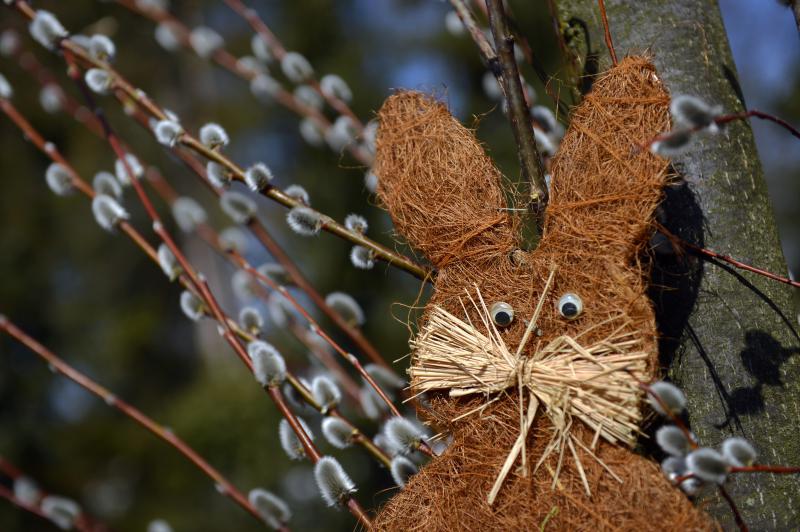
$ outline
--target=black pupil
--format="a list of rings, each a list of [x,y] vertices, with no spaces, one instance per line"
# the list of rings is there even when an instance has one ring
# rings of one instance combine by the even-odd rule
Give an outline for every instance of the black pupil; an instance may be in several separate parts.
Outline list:
[[[500,310],[495,315],[495,322],[499,325],[504,326],[510,324],[511,320],[511,316],[508,312]]]
[[[563,303],[562,310],[562,314],[566,317],[573,317],[577,315],[578,311],[577,305],[571,302]]]

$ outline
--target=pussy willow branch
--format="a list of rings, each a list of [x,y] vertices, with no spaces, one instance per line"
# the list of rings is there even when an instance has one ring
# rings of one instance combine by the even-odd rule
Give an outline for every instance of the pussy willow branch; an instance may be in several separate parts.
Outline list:
[[[286,53],[286,49],[276,35],[270,29],[259,15],[255,9],[247,7],[244,3],[239,0],[223,0],[227,5],[242,18],[248,22],[251,27],[262,39],[273,54],[277,61],[281,61]],[[322,91],[319,83],[315,76],[306,82],[335,110],[340,114],[348,117],[352,120],[360,135],[363,131],[363,124],[351,109],[347,103],[331,94],[327,94]]]
[[[544,177],[545,173],[541,157],[536,146],[528,105],[525,98],[514,53],[514,39],[509,30],[502,0],[486,0],[489,14],[489,21],[501,70],[499,80],[504,88],[508,105],[508,115],[517,145],[521,169],[524,177],[529,183],[533,210],[542,213],[547,202],[547,188]],[[497,77],[498,72],[493,70]]]
[[[718,116],[714,118],[713,122],[718,125],[723,125],[735,121],[753,117],[772,122],[777,124],[786,130],[793,136],[800,139],[800,132],[790,124],[784,120],[776,116],[754,109],[740,113]],[[659,135],[640,145],[642,149],[648,149],[656,142],[668,140],[677,135],[687,133],[696,133],[705,129],[705,127],[695,127],[687,129],[681,129],[667,132]]]
[[[208,287],[204,278],[195,275],[188,261],[169,234],[143,188],[134,175],[128,164],[120,143],[101,110],[95,103],[72,59],[72,50],[64,46],[64,57],[70,65],[69,71],[83,93],[89,107],[93,109],[105,132],[107,139],[118,159],[122,161],[131,182],[153,224],[153,229],[169,248],[201,296],[212,311],[216,319],[224,328],[223,336],[252,372],[252,364],[246,352],[236,338],[232,329],[223,315],[218,303]],[[316,323],[298,303],[297,308],[306,318],[310,320],[315,331],[332,345],[340,355],[350,362],[361,375],[375,390],[386,403],[395,416],[401,417],[400,413],[391,401],[363,367],[355,356],[338,346]],[[290,295],[285,288],[279,286],[282,295],[288,299]],[[64,41],[65,46],[70,41]]]
[[[93,109],[105,132],[106,138],[119,159],[123,162],[129,179],[136,190],[142,204],[152,221],[154,231],[170,249],[193,284],[211,310],[215,319],[224,329],[223,336],[252,373],[253,369],[251,360],[236,336],[232,327],[220,307],[203,276],[194,272],[189,262],[167,231],[154,207],[127,162],[119,141],[105,117],[100,107],[96,105],[91,94],[78,73],[76,80],[83,93],[89,107]],[[280,390],[277,386],[269,386],[265,389],[279,411],[289,424],[303,446],[312,463],[316,463],[321,457],[313,442],[295,415],[287,406]],[[350,512],[368,529],[371,525],[368,516],[353,497],[348,497],[347,506]],[[65,59],[70,62],[69,50],[65,50]],[[356,369],[360,367],[356,359]],[[368,374],[364,372],[368,379]]]
[[[175,255],[183,270],[181,280],[196,290],[199,296],[211,311],[212,316],[225,331],[223,336],[252,373],[253,369],[251,361],[234,334],[234,327],[229,319],[221,311],[209,289],[204,278],[194,273],[187,260],[171,239],[161,223],[157,213],[130,169],[125,165],[130,179],[141,199],[146,211],[153,217],[153,229],[169,247],[168,241],[173,243],[170,249]],[[310,441],[309,437],[292,412],[287,409],[279,390],[268,394],[291,426],[300,441]],[[120,150],[118,157],[125,160],[117,139],[113,135],[108,124],[101,113],[96,115],[103,124],[104,131],[114,140],[109,142],[115,150]],[[75,184],[84,182],[67,161],[56,152],[59,160],[68,170]],[[361,521],[366,515],[360,508],[348,504],[351,513]],[[45,148],[46,142],[37,134],[42,150],[53,158],[51,154],[54,150]],[[94,191],[85,184],[80,188],[89,197],[93,197]],[[5,100],[0,98],[0,104],[4,110],[14,108]],[[17,112],[17,117],[28,126],[22,130],[36,132]],[[148,248],[149,244],[141,238],[136,242],[144,249]],[[150,248],[154,260],[158,263],[156,253]],[[96,109],[91,101],[88,106]],[[228,487],[223,484],[223,489]]]
[[[0,99],[0,106],[12,119],[30,140],[46,155],[66,168],[71,176],[73,185],[91,200],[95,195],[93,189],[87,185],[70,164],[55,148],[52,144],[46,142],[36,130],[5,100]],[[362,433],[346,418],[336,411],[331,413],[349,424],[360,436],[355,440],[380,461],[386,463],[387,457],[371,440]],[[124,220],[119,226],[158,266],[157,253],[137,231]],[[322,407],[313,400],[313,396],[298,379],[289,372],[288,379],[290,383],[311,406],[321,412]],[[226,325],[233,330],[237,336],[248,342],[256,339],[252,335],[240,329],[236,323],[229,318],[225,317]],[[183,287],[196,293],[192,283],[184,273],[177,279]],[[214,319],[213,315],[208,316]]]
[[[398,254],[357,232],[351,231],[328,216],[316,211],[321,221],[321,229],[338,236],[354,244],[368,248],[374,256],[423,280],[429,279],[431,272],[408,258]],[[168,118],[163,111],[145,94],[137,89],[108,64],[90,57],[82,48],[69,41],[65,41],[64,45],[85,63],[93,67],[107,70],[113,77],[115,86],[153,118],[163,120]],[[231,173],[234,179],[244,182],[244,170],[221,153],[206,147],[198,139],[185,131],[179,139],[179,143],[210,161],[220,164]],[[267,187],[261,194],[288,208],[300,207],[305,205],[274,187]]]
[[[800,282],[770,272],[750,265],[726,255],[721,254],[709,249],[698,246],[687,241],[675,235],[660,223],[656,222],[655,226],[658,232],[662,233],[677,249],[681,249],[685,248],[699,256],[713,259],[728,263],[737,268],[766,277],[766,278],[798,288],[800,288]]]
[[[131,405],[120,399],[107,389],[74,368],[16,326],[6,316],[0,316],[0,330],[8,334],[24,345],[45,361],[56,371],[103,400],[110,406],[130,418],[181,453],[218,485],[222,488],[222,494],[230,498],[249,513],[255,517],[263,524],[260,514],[240,491],[218,471],[206,461],[184,441],[168,429],[159,424]]]
[[[612,61],[613,66],[617,66],[618,62],[611,34],[605,6],[604,0],[598,0],[598,6],[601,16],[604,32],[604,37],[607,48]]]
[[[219,233],[207,223],[199,223],[193,232],[214,251],[238,269],[246,271],[252,276],[261,275],[241,254],[234,250],[227,251],[221,247]],[[319,356],[314,349],[314,344],[306,339],[299,330],[291,330],[295,337],[313,352],[324,366],[335,375],[347,393],[354,401],[358,402],[358,386],[346,372],[332,358]],[[147,171],[146,176],[148,181],[161,199],[171,206],[179,196],[177,192],[171,186],[158,172],[151,168]],[[296,308],[302,308],[299,302],[285,290],[279,291],[280,295]],[[257,294],[265,303],[268,299],[268,293],[264,289]],[[288,297],[283,295],[288,293]]]
[[[431,272],[408,258],[398,254],[357,232],[351,231],[328,216],[316,211],[321,220],[321,229],[336,235],[355,244],[368,248],[374,256],[410,273],[420,279],[429,281]],[[68,39],[59,42],[61,49],[70,53],[84,64],[105,70],[112,76],[114,86],[123,92],[151,116],[159,120],[163,120],[168,118],[162,109],[142,91],[137,89],[106,62],[98,60],[86,53],[84,49]],[[244,182],[244,170],[218,151],[209,149],[186,131],[181,136],[179,142],[205,158],[220,164],[233,174],[234,179]],[[303,206],[300,202],[273,187],[267,187],[262,194],[288,208]],[[17,0],[15,6],[30,21],[36,14],[25,1]]]
[[[18,507],[45,519],[49,519],[41,509],[41,501],[50,494],[37,486],[37,499],[35,503],[31,504],[18,499],[13,491],[1,486],[4,491],[0,491],[0,496],[6,498]],[[78,516],[74,521],[75,528],[81,532],[90,532],[98,528],[107,530],[107,526],[96,519],[90,517],[81,506]],[[11,480],[15,482],[19,477],[32,478],[0,455],[0,471]]]
[[[168,12],[157,7],[150,7],[142,8],[133,0],[116,0],[119,4],[128,9],[158,23],[168,23],[178,34],[181,45],[185,48],[190,48],[189,37],[191,32],[185,24]],[[277,102],[299,116],[309,118],[314,121],[323,133],[330,129],[331,123],[321,112],[298,101],[290,91],[280,88],[273,97]],[[212,53],[212,58],[217,64],[236,76],[248,82],[256,77],[256,73],[242,67],[236,58],[221,47]],[[359,162],[367,166],[371,166],[372,158],[363,148],[355,143],[350,143],[346,148]],[[363,128],[360,122],[351,111],[351,119],[355,120],[356,127]],[[311,87],[318,91],[320,86],[316,82]]]
[[[370,341],[363,334],[360,330],[342,318],[340,314],[333,310],[323,297],[305,277],[290,257],[284,251],[266,229],[261,222],[254,218],[247,225],[252,234],[262,243],[267,250],[284,268],[297,286],[306,293],[317,307],[358,346],[359,350],[366,354],[372,361],[388,369],[392,369]],[[218,198],[222,195],[220,191],[210,184],[205,174],[205,170],[202,165],[181,149],[177,149],[173,152],[188,166]],[[75,118],[89,127],[97,134],[102,134],[102,128],[97,120],[91,120],[75,115]],[[134,116],[147,131],[151,134],[147,119],[135,113]],[[65,98],[70,99],[63,91]]]
[[[314,465],[320,460],[322,456],[295,417],[289,408],[277,386],[269,386],[265,388],[270,396],[298,435],[300,441],[305,451],[306,455]],[[345,503],[348,509],[358,520],[367,529],[371,528],[371,520],[355,498],[351,496],[347,496]]]
[[[0,484],[0,497],[4,498],[19,508],[50,522],[50,520],[42,511],[38,506],[29,504],[17,498],[13,492],[8,488]],[[77,528],[81,532],[91,532],[91,530],[86,528]]]

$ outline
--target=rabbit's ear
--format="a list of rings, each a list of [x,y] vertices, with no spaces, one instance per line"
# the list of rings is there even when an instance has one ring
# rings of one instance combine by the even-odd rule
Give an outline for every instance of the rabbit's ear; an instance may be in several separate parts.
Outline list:
[[[434,265],[440,268],[453,261],[487,258],[514,248],[514,221],[509,214],[500,184],[500,175],[472,132],[459,123],[448,111],[445,105],[419,92],[401,92],[388,98],[380,110],[376,160],[374,170],[378,178],[378,198],[390,213],[397,231],[414,247],[425,254]]]
[[[662,196],[662,189],[669,179],[668,161],[640,148],[640,144],[669,129],[669,96],[655,72],[655,68],[646,57],[627,57],[595,82],[592,91],[574,111],[569,128],[552,163],[552,186],[546,217],[544,236],[536,252],[547,254],[556,253],[575,261],[575,255],[590,260],[604,260],[608,257],[625,262],[633,261],[646,241],[654,211]]]

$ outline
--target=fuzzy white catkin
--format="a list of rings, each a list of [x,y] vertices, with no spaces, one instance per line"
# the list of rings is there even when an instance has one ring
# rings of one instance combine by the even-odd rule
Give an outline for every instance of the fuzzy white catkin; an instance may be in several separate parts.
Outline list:
[[[31,505],[35,505],[41,496],[41,492],[36,483],[30,478],[23,475],[14,479],[13,488],[14,497],[25,504]]]
[[[333,446],[340,449],[344,449],[352,445],[352,441],[354,430],[348,423],[341,419],[336,417],[325,417],[322,422],[321,427],[322,432],[326,440]]]
[[[279,285],[294,285],[292,278],[288,274],[284,267],[277,263],[264,263],[256,268],[258,273],[270,279],[275,283]]]
[[[206,174],[209,181],[214,187],[219,189],[228,188],[231,182],[231,176],[228,170],[222,165],[215,162],[211,161],[206,164]]]
[[[377,131],[380,124],[376,120],[372,120],[366,124],[362,132],[362,139],[365,147],[369,152],[370,154],[374,155],[376,151]]]
[[[246,306],[241,309],[239,313],[239,325],[247,332],[254,334],[260,334],[264,326],[264,320],[257,308],[250,306]]]
[[[392,478],[399,487],[404,487],[410,477],[417,473],[418,469],[416,465],[410,460],[404,456],[398,455],[391,460],[390,470]]]
[[[346,321],[351,325],[362,326],[365,322],[365,316],[361,307],[353,297],[346,293],[338,291],[327,294],[324,302],[329,306]]]
[[[182,269],[176,257],[166,244],[163,243],[159,245],[157,252],[157,256],[159,264],[162,270],[169,279],[173,281],[181,274]]]
[[[92,185],[94,190],[97,194],[109,196],[117,200],[121,200],[123,193],[122,187],[113,174],[105,171],[99,171],[93,178]]]
[[[42,108],[48,113],[53,114],[58,112],[62,109],[63,93],[58,85],[52,84],[47,84],[39,91],[39,102]]]
[[[249,72],[254,75],[262,74],[266,72],[266,67],[256,58],[252,56],[244,56],[237,59],[237,64],[238,68]]]
[[[154,35],[157,42],[161,47],[170,52],[178,50],[181,45],[178,28],[173,24],[169,22],[161,22],[155,29]]]
[[[281,84],[266,73],[260,73],[251,80],[250,85],[250,90],[254,96],[264,103],[271,103],[276,95],[282,90]]]
[[[203,26],[198,26],[192,30],[189,39],[190,44],[194,51],[202,58],[207,59],[224,45],[224,40],[221,35],[211,28]]]
[[[668,425],[659,428],[656,432],[655,437],[656,441],[663,451],[668,454],[677,457],[685,456],[691,449],[691,444],[682,430],[676,426],[672,425]]]
[[[218,243],[222,250],[230,252],[235,252],[240,255],[244,255],[247,251],[248,247],[248,238],[245,232],[238,227],[234,226],[226,228],[219,233],[218,238]]]
[[[324,376],[317,376],[312,380],[311,389],[314,399],[321,408],[323,414],[327,413],[330,409],[336,407],[341,400],[341,393],[338,387],[334,381],[328,377]]]
[[[305,450],[301,442],[291,426],[286,419],[282,419],[279,425],[279,440],[282,448],[289,458],[293,460],[302,460],[306,455]],[[313,433],[302,418],[298,417],[296,418],[306,435],[313,441],[314,437]]]
[[[314,471],[315,479],[321,495],[324,501],[330,506],[336,506],[344,503],[356,490],[355,484],[350,478],[336,459],[329,456],[324,456],[315,464]]]
[[[53,163],[49,165],[45,173],[46,182],[51,191],[60,196],[63,196],[71,193],[74,189],[74,185],[71,174],[66,167],[59,163]]]
[[[497,79],[492,72],[488,71],[484,73],[482,80],[482,87],[485,94],[490,100],[497,101],[501,101],[503,98],[503,93]]]
[[[239,300],[246,301],[250,300],[257,296],[254,288],[256,284],[256,280],[246,271],[242,270],[238,270],[231,276],[231,284],[234,293]]]
[[[306,81],[314,75],[313,68],[307,59],[301,53],[290,51],[285,54],[281,61],[281,68],[285,76],[294,83],[302,83]]]
[[[259,514],[266,524],[276,530],[282,528],[291,518],[291,512],[286,502],[274,494],[261,488],[257,488],[250,491],[248,495],[248,499],[251,505],[255,507]]]
[[[115,174],[120,183],[124,186],[131,186],[131,173],[135,179],[140,179],[144,174],[144,169],[137,157],[130,153],[125,155],[125,161],[127,165],[120,159],[115,160]]]
[[[262,36],[257,33],[251,37],[251,49],[254,56],[265,63],[269,63],[274,59],[267,43]]]
[[[95,58],[102,61],[113,61],[116,52],[116,48],[112,40],[104,35],[98,34],[90,37],[88,49],[91,55]]]
[[[198,321],[203,317],[204,313],[205,307],[201,299],[192,292],[185,290],[180,294],[180,307],[184,314],[192,321]]]
[[[369,226],[367,220],[363,216],[353,213],[346,215],[344,222],[345,226],[348,230],[363,234],[367,232]]]
[[[373,268],[375,264],[374,255],[371,249],[358,245],[352,247],[350,254],[351,263],[357,268],[365,270]]]
[[[724,440],[721,447],[724,458],[731,466],[740,467],[744,467],[751,466],[757,460],[757,451],[750,442],[740,437],[732,437]]]
[[[93,68],[86,71],[85,76],[85,81],[88,87],[95,93],[103,95],[108,93],[112,83],[113,79],[111,75],[108,71],[98,68]]]
[[[104,195],[96,195],[92,201],[92,211],[97,222],[103,229],[112,232],[121,221],[129,219],[129,215],[125,209],[112,197]]]
[[[321,215],[311,208],[303,206],[298,206],[291,209],[287,214],[287,223],[292,230],[299,235],[308,236],[313,236],[319,234],[322,224]]]
[[[233,191],[226,191],[220,198],[220,205],[222,209],[235,223],[244,224],[250,221],[256,215],[257,207],[255,202],[247,196],[241,193]]]
[[[371,169],[365,173],[364,178],[364,185],[367,190],[371,193],[376,193],[378,186],[378,176]]]
[[[460,36],[465,33],[466,29],[463,23],[458,15],[455,11],[451,11],[446,14],[445,19],[445,25],[446,29],[451,35],[456,36]]]
[[[6,77],[0,74],[0,98],[8,100],[12,98],[13,94],[13,90],[11,86]]]
[[[285,362],[282,356],[275,347],[268,343],[260,340],[254,340],[248,344],[247,351],[253,363],[254,374],[257,381],[263,386],[273,386],[278,385],[284,381],[286,377],[286,367]]]
[[[341,115],[334,122],[325,133],[325,140],[331,149],[338,152],[342,150],[354,141],[358,133],[353,121],[349,116]]]
[[[675,122],[681,126],[700,129],[705,128],[708,132],[715,133],[719,131],[719,126],[713,121],[721,112],[721,108],[711,106],[699,98],[689,95],[676,95],[671,98],[670,110]]]
[[[314,147],[321,147],[325,141],[324,137],[317,124],[311,118],[305,118],[300,121],[299,128],[302,138],[310,145]]]
[[[728,470],[728,464],[722,454],[713,449],[707,448],[700,448],[690,453],[686,459],[687,470],[703,481],[723,484],[727,478]]]
[[[403,388],[407,385],[406,381],[389,368],[381,366],[377,364],[372,363],[365,366],[365,370],[374,381],[384,390],[398,390]]]
[[[421,430],[413,422],[401,417],[393,417],[385,423],[382,431],[390,445],[399,449],[405,453],[409,452],[417,448],[422,441],[424,436]]]
[[[43,10],[37,10],[34,17],[29,26],[29,30],[33,38],[43,46],[47,48],[54,48],[56,44],[59,40],[68,36],[68,33],[55,16],[50,12]]]
[[[172,120],[162,120],[155,123],[154,131],[157,141],[163,145],[170,147],[174,147],[183,131],[182,127],[176,122]]]
[[[207,216],[206,212],[200,204],[192,198],[183,196],[178,198],[173,202],[171,210],[176,223],[183,232],[190,232],[194,231],[198,224],[205,223]]]
[[[199,134],[200,140],[207,148],[212,149],[220,148],[226,146],[229,142],[229,136],[223,127],[215,123],[208,123],[201,127]]]
[[[663,381],[657,381],[650,385],[650,392],[648,395],[648,400],[653,409],[661,415],[678,415],[686,408],[686,399],[682,391],[673,384]],[[658,397],[660,401],[656,400],[654,396]]]
[[[655,154],[663,157],[670,158],[678,156],[684,153],[689,147],[693,138],[692,132],[687,129],[674,129],[668,133],[660,140],[653,142],[650,146],[650,151]]]
[[[299,85],[294,89],[293,94],[294,98],[303,105],[316,110],[321,110],[324,106],[324,101],[322,96],[318,92],[308,85]]]
[[[293,184],[286,187],[283,192],[288,196],[293,199],[307,206],[311,205],[310,204],[310,197],[308,193],[305,188],[297,184]]]
[[[74,501],[67,498],[55,495],[48,495],[41,500],[40,509],[45,516],[58,527],[64,530],[71,530],[74,526],[77,519],[81,513],[81,507]]]
[[[244,176],[246,183],[251,190],[258,192],[263,190],[268,187],[273,178],[273,174],[268,166],[262,162],[258,162],[249,167],[245,172]]]
[[[338,99],[348,103],[351,101],[353,96],[352,91],[343,78],[335,74],[327,74],[320,79],[320,88],[322,92],[326,97]]]
[[[553,157],[557,151],[558,145],[551,136],[536,127],[534,133],[535,142],[538,150],[543,157]]]
[[[157,519],[150,521],[147,526],[147,532],[173,532],[172,528],[168,522],[162,519]]]
[[[17,32],[12,29],[8,29],[0,33],[0,55],[8,57],[14,55],[19,50],[20,44],[20,38]]]

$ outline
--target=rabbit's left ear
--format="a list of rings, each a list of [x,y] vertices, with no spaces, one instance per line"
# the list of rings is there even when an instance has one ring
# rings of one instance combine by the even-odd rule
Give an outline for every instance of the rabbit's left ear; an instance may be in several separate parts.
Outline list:
[[[515,231],[500,184],[500,174],[471,131],[464,127],[451,115],[443,104],[421,93],[407,91],[390,96],[380,110],[376,160],[374,170],[378,178],[378,197],[390,213],[397,231],[414,247],[425,254],[434,265],[440,268],[451,262],[491,257],[512,250],[515,244]]]

